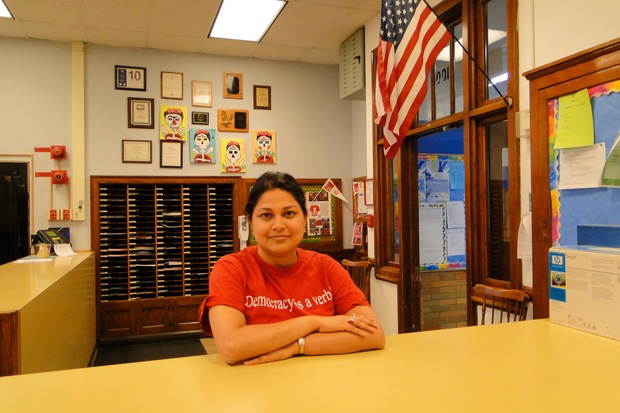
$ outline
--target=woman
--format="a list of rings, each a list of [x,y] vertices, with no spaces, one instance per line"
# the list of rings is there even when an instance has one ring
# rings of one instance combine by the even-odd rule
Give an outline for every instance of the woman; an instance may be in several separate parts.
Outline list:
[[[210,276],[210,293],[201,307],[199,316],[204,330],[213,335],[218,351],[228,364],[242,363],[250,365],[286,359],[296,355],[338,354],[383,348],[385,343],[384,333],[375,314],[362,292],[355,286],[346,270],[329,256],[298,248],[305,231],[307,213],[303,189],[291,175],[278,172],[267,172],[258,178],[251,191],[245,210],[257,244],[221,258],[214,266]]]

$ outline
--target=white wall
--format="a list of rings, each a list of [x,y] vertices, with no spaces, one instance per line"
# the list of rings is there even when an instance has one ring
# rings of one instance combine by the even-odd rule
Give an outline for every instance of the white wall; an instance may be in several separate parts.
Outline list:
[[[276,131],[278,150],[277,164],[273,166],[248,164],[246,173],[242,177],[255,178],[265,171],[275,169],[288,172],[299,178],[341,178],[344,196],[351,199],[352,155],[352,103],[339,99],[338,66],[301,64],[261,60],[85,45],[85,118],[86,220],[69,222],[74,249],[90,250],[89,175],[147,175],[212,176],[221,175],[217,166],[190,164],[188,144],[184,145],[184,169],[159,168],[158,105],[186,105],[190,114],[192,110],[207,111],[210,115],[209,128],[216,128],[217,108],[248,109],[250,129],[272,129]],[[5,121],[0,144],[0,155],[28,154],[33,158],[36,172],[58,169],[58,164],[49,158],[49,154],[33,153],[35,147],[48,147],[53,144],[67,145],[68,159],[62,162],[62,169],[67,169],[71,178],[71,149],[71,44],[41,41],[0,38],[0,105]],[[127,99],[131,96],[155,98],[156,129],[127,129]],[[34,178],[34,229],[68,224],[64,221],[48,222],[47,217],[51,196],[49,178]],[[118,90],[114,89],[114,65],[147,67],[147,92]],[[123,164],[121,139],[151,140],[153,144],[153,164]],[[180,72],[184,74],[184,101],[160,99],[160,71]],[[213,108],[191,108],[191,84],[192,80],[213,81]],[[222,76],[224,72],[243,73],[243,99],[222,99]],[[253,110],[253,85],[270,85],[272,94],[272,110]],[[351,247],[352,221],[351,209],[344,206],[343,211],[344,247]],[[53,194],[54,208],[68,208],[68,186],[55,186]],[[218,137],[246,138],[248,156],[251,149],[250,133],[218,133]],[[357,131],[359,146],[363,146],[365,134]],[[2,156],[0,162],[9,158]]]

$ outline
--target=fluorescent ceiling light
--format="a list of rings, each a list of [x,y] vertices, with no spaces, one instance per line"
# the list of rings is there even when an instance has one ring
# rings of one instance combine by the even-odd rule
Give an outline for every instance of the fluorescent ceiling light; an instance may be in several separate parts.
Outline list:
[[[208,37],[210,37],[239,40],[254,41],[259,41],[266,32],[287,2],[286,1],[266,0],[223,0],[214,24]]]
[[[12,20],[13,16],[12,15],[5,4],[4,1],[0,1],[0,17],[7,18],[11,18]]]

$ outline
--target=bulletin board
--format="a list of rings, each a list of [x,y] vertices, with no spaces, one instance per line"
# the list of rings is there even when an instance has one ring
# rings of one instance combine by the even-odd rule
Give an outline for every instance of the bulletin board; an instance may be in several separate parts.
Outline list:
[[[464,156],[460,154],[429,154],[419,153],[418,158],[418,189],[419,211],[420,251],[420,270],[433,270],[451,268],[466,268],[465,235],[464,170]]]
[[[561,189],[562,174],[560,150],[554,149],[562,116],[560,112],[560,98],[548,101],[549,149],[550,180],[552,220],[552,246],[558,246],[577,245],[577,225],[620,225],[620,215],[617,211],[620,201],[620,188],[604,187],[595,187],[568,189]],[[587,91],[591,105],[594,136],[594,144],[605,144],[605,159],[608,155],[620,131],[620,80],[588,88]],[[586,157],[582,162],[590,162]]]
[[[300,247],[313,250],[324,249],[333,249],[342,248],[343,243],[342,226],[342,201],[333,196],[322,188],[328,178],[323,179],[297,179],[305,193],[307,202],[308,217],[306,231],[302,240]],[[243,179],[246,183],[246,194],[244,200],[244,206],[247,198],[256,179]],[[256,242],[250,229],[248,245],[255,245]],[[341,179],[331,179],[338,188],[341,189]]]

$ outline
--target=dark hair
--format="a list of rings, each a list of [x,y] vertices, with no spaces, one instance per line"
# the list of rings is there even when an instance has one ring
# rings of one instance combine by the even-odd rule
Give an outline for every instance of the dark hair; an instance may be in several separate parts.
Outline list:
[[[246,214],[251,218],[252,214],[260,196],[269,190],[276,189],[281,189],[290,193],[296,200],[305,216],[307,213],[304,191],[294,177],[286,173],[273,171],[269,171],[260,176],[253,185],[246,204],[245,209]]]

